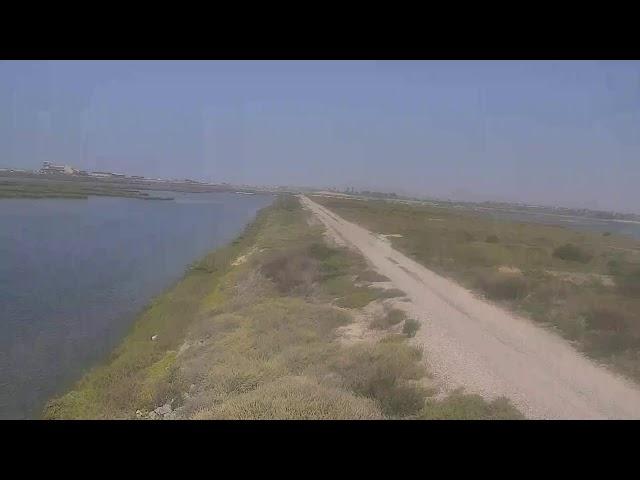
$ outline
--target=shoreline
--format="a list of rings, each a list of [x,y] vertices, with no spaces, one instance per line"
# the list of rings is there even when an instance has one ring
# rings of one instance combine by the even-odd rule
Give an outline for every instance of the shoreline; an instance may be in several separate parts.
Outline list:
[[[108,372],[115,361],[129,350],[141,347],[141,355],[151,367],[155,360],[162,360],[176,344],[160,333],[174,334],[188,326],[188,322],[179,322],[171,323],[166,317],[165,310],[182,311],[183,305],[176,309],[175,296],[182,297],[188,294],[193,305],[203,300],[216,286],[220,278],[232,265],[232,260],[249,248],[252,238],[271,206],[266,206],[258,211],[253,219],[233,240],[212,250],[186,267],[178,280],[158,295],[150,299],[147,305],[135,314],[128,331],[104,358],[86,369],[79,379],[72,382],[58,394],[50,398],[38,410],[33,418],[42,419],[58,418],[58,403],[67,399],[72,406],[87,388],[93,377]],[[77,417],[84,417],[87,411],[83,409]],[[90,397],[92,392],[85,391]],[[157,356],[162,350],[163,356]],[[77,418],[73,415],[66,418]]]

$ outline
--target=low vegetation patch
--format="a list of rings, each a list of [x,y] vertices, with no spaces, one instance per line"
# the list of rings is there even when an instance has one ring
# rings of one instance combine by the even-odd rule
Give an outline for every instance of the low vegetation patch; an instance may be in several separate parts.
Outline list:
[[[389,278],[376,272],[372,270],[366,270],[357,275],[357,280],[367,282],[385,282],[389,281]]]
[[[583,263],[587,263],[594,257],[589,254],[579,247],[571,243],[567,243],[554,249],[553,254],[554,257],[564,260]]]
[[[627,272],[621,272],[616,278],[616,284],[618,287],[619,292],[626,296],[640,298],[640,267],[633,266]]]
[[[511,404],[506,398],[499,398],[489,402],[485,401],[480,395],[464,394],[460,389],[441,401],[429,400],[420,414],[419,418],[427,420],[515,420],[524,419],[524,416],[516,409]]]
[[[513,273],[505,273],[489,272],[478,277],[478,287],[486,294],[488,298],[496,300],[515,300],[524,298],[527,293],[527,283],[525,278],[521,275]]]
[[[120,197],[144,199],[163,199],[166,197],[161,197],[151,196],[147,193],[133,188],[128,188],[124,186],[114,185],[109,183],[99,184],[95,182],[61,181],[38,179],[23,180],[19,179],[14,179],[10,180],[0,180],[0,198],[54,198],[77,199],[85,199],[89,196],[103,196]]]
[[[378,329],[387,329],[404,321],[406,317],[406,315],[404,311],[397,309],[388,309],[381,315],[376,316],[370,324],[371,328]]]
[[[324,385],[312,378],[291,376],[280,378],[272,382],[264,384],[255,389],[231,398],[227,401],[199,411],[194,415],[193,419],[217,419],[240,420],[269,419],[280,420],[349,420],[380,419],[384,418],[376,402],[366,397],[358,396],[342,389]]]
[[[499,243],[499,241],[500,241],[498,236],[494,234],[490,235],[488,235],[485,240],[488,243]]]
[[[422,354],[420,350],[392,337],[390,339],[373,344],[357,344],[343,350],[329,366],[340,384],[362,396],[375,399],[381,407],[383,412],[390,417],[402,417],[415,414],[423,407],[427,391],[414,382],[426,376],[425,368],[420,361]]]
[[[404,322],[402,331],[407,337],[411,338],[415,336],[420,327],[420,323],[416,320],[411,318],[407,318]]]

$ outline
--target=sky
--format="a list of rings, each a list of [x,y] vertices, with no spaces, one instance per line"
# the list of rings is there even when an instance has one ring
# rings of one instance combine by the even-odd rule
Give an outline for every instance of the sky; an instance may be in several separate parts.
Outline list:
[[[5,61],[0,63],[0,167],[38,169],[45,160],[78,168],[148,176],[259,185],[289,185],[382,190],[427,197],[477,201],[513,201],[640,213],[640,61],[250,61]]]

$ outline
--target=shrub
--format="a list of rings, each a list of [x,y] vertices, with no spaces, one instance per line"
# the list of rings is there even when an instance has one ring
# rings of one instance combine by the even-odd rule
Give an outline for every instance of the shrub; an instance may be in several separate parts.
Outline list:
[[[498,236],[494,234],[487,236],[485,242],[488,243],[499,243],[499,241],[500,241]]]
[[[243,419],[248,420],[261,419],[383,419],[382,414],[374,402],[370,399],[360,397],[333,387],[322,385],[315,380],[305,377],[288,376],[269,383],[254,390],[237,396],[219,405],[201,411],[195,415],[194,419]]]
[[[612,259],[607,262],[607,267],[610,274],[614,275],[618,275],[622,274],[622,266],[620,261],[616,259]]]
[[[625,295],[629,296],[636,297],[640,296],[640,268],[635,268],[628,272],[620,274],[616,281],[617,286],[619,291]]]
[[[420,327],[420,323],[416,320],[411,318],[409,318],[405,320],[403,327],[403,333],[409,337],[414,337]]]
[[[582,263],[588,263],[592,259],[592,255],[584,251],[579,247],[570,243],[558,247],[554,250],[552,255],[557,258],[567,261],[572,261]]]
[[[626,330],[631,322],[631,320],[628,313],[619,308],[605,305],[597,305],[599,306],[594,306],[585,313],[586,324],[587,328],[591,330],[615,332],[622,332]]]
[[[288,251],[280,254],[265,263],[260,269],[261,273],[274,282],[279,292],[283,294],[288,294],[298,292],[305,294],[309,291],[313,283],[319,276],[318,261],[306,255],[305,252],[294,252]]]
[[[572,314],[568,312],[562,312],[553,316],[553,322],[563,333],[569,340],[578,340],[582,338],[587,328],[586,321],[584,317],[585,316]],[[543,322],[549,320],[549,316],[545,315],[542,318]]]
[[[495,399],[490,402],[485,401],[481,396],[473,394],[463,394],[461,390],[454,392],[442,401],[428,400],[420,416],[421,419],[436,420],[509,420],[524,419],[524,417],[507,399],[503,397]]]
[[[613,331],[589,331],[583,336],[584,347],[585,351],[594,356],[599,357],[607,357],[627,351],[631,349],[637,349],[640,345],[637,339],[625,333]]]
[[[383,275],[382,275],[375,271],[371,270],[366,270],[357,276],[357,280],[361,281],[370,282],[384,282],[389,281],[389,278]]]
[[[383,315],[378,316],[371,322],[370,326],[375,329],[386,329],[391,327],[403,321],[407,317],[404,311],[397,309],[391,309]]]
[[[461,230],[461,231],[456,232],[455,236],[457,241],[462,243],[466,243],[474,241],[475,239],[474,235],[469,232],[465,230]]]
[[[314,242],[308,248],[308,252],[311,257],[321,261],[327,259],[333,255],[337,254],[337,250],[328,246],[324,243]]]
[[[347,255],[340,251],[335,251],[335,253],[323,258],[320,264],[320,270],[325,277],[344,275],[350,272],[351,266],[352,263]]]
[[[391,289],[371,289],[377,294],[375,295],[379,298],[389,298],[402,297],[406,295],[404,291],[397,289],[393,288]]]
[[[528,289],[526,280],[519,274],[512,274],[490,273],[480,275],[478,281],[480,288],[484,291],[488,298],[496,300],[513,300],[523,298],[526,294]]]
[[[422,409],[426,395],[425,389],[410,382],[422,378],[426,372],[420,361],[422,351],[401,341],[382,341],[374,345],[366,344],[358,344],[346,349],[342,353],[332,364],[331,370],[341,378],[343,386],[359,394],[376,400],[381,406],[385,414],[394,417],[399,417],[416,414]]]
[[[352,279],[347,275],[343,275],[341,276],[334,276],[327,279],[322,282],[322,290],[331,296],[335,297],[344,295],[354,289],[354,285]]]
[[[376,294],[370,289],[365,287],[363,288],[358,288],[354,291],[341,298],[336,301],[336,305],[346,308],[362,308],[367,305],[372,301],[376,299]]]

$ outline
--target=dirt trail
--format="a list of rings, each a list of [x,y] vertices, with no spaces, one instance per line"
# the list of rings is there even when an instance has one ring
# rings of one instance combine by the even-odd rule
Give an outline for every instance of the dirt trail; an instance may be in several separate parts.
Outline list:
[[[461,386],[468,392],[477,393],[488,399],[506,395],[528,418],[545,419],[640,419],[640,389],[634,384],[587,359],[560,337],[531,322],[481,299],[454,282],[436,274],[392,248],[389,241],[345,220],[304,196],[300,196],[303,205],[316,214],[332,235],[360,250],[379,272],[389,278],[395,287],[405,291],[411,302],[406,302],[407,311],[422,324],[414,340],[423,345],[427,364],[446,391]]]

